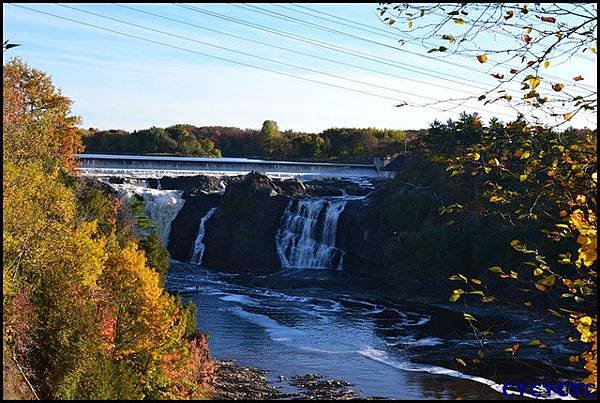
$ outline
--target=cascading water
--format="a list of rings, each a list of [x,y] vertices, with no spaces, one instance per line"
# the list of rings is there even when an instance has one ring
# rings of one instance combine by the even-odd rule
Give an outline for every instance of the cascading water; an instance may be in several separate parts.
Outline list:
[[[117,184],[109,184],[114,188],[128,201],[135,195],[141,196],[144,200],[146,212],[153,223],[155,223],[158,227],[161,242],[165,247],[168,243],[171,226],[171,224],[186,201],[182,198],[183,190],[163,190],[153,189],[149,187],[146,181],[128,181],[131,183]]]
[[[347,203],[347,199],[303,198],[301,199],[294,199],[289,202],[281,221],[280,227],[275,239],[277,250],[283,268],[331,268],[342,269],[342,259],[344,252],[335,246],[338,220]]]
[[[201,264],[205,248],[204,239],[205,231],[205,227],[206,221],[212,217],[217,208],[216,207],[210,209],[202,218],[200,222],[196,239],[193,248],[192,254],[191,263]]]

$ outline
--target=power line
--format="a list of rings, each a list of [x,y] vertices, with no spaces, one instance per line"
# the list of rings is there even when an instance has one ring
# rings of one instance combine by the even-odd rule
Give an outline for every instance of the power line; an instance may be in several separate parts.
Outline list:
[[[21,5],[10,3],[5,4],[50,16],[77,24],[91,27],[127,37],[179,50],[207,57],[240,65],[255,69],[269,72],[323,85],[355,92],[393,101],[398,101],[397,99],[382,95],[347,87],[303,77],[266,68],[213,55],[166,43],[145,38],[115,30],[65,17]],[[427,108],[445,112],[436,108],[425,106]],[[448,111],[452,113],[459,113],[452,111]]]
[[[486,88],[473,85],[474,80],[469,80],[469,84],[451,79],[447,77],[454,77],[460,80],[467,81],[467,78],[456,76],[446,73],[446,77],[441,77],[435,74],[425,73],[426,70],[437,74],[437,71],[422,67],[417,70],[413,70],[411,65],[399,62],[392,62],[379,56],[331,44],[299,35],[275,29],[258,24],[242,21],[238,19],[221,14],[185,4],[179,3],[172,3],[176,6],[217,18],[229,21],[263,31],[288,38],[297,41],[310,44],[312,45],[357,57],[367,60],[397,68],[411,71],[417,74],[438,78],[461,85],[479,89],[483,91],[487,90]],[[480,83],[484,85],[488,84]]]
[[[466,91],[455,88],[449,87],[439,84],[420,80],[412,78],[411,79],[391,73],[386,72],[350,63],[348,63],[300,51],[293,49],[264,42],[221,31],[211,28],[195,24],[164,16],[143,10],[119,4],[113,3],[114,5],[137,12],[185,25],[231,37],[242,40],[297,54],[345,66],[376,73],[389,77],[393,77],[434,87],[447,89],[453,91],[463,92],[468,92],[474,95],[478,95],[480,94],[472,91]]]
[[[75,7],[54,3],[58,6],[106,19],[128,25],[169,36],[193,42],[238,54],[263,60],[282,65],[307,71],[314,73],[326,75],[334,78],[353,82],[364,85],[375,87],[382,89],[429,100],[434,101],[440,101],[439,99],[399,90],[391,89],[387,87],[362,81],[344,77],[314,69],[283,62],[273,59],[255,55],[250,53],[236,50],[187,37],[174,34],[164,31],[152,28],[122,20],[86,10],[82,10]]]
[[[242,5],[228,3],[234,6],[241,8],[243,7],[255,12],[267,15],[275,14],[275,18],[283,19],[303,25],[307,25],[323,31],[338,33],[338,34],[353,37],[365,41],[394,49],[414,55],[437,61],[457,67],[487,75],[490,74],[489,71],[484,71],[445,60],[438,59],[434,57],[411,51],[363,37],[346,32],[337,30],[330,28],[304,20],[269,10],[253,5],[242,3]],[[563,80],[563,79],[546,73],[547,77]],[[574,87],[584,87],[577,84],[573,84]],[[276,5],[279,7],[284,7],[282,6]]]
[[[321,25],[297,18],[288,16],[274,11],[264,9],[260,7],[243,3],[239,4],[231,3],[227,3],[233,6],[240,8],[244,8],[262,14],[269,15],[274,14],[276,18],[284,19],[290,21],[303,25],[307,25],[323,31],[330,32],[360,40],[413,55],[419,57],[424,58],[449,65],[470,71],[471,72],[475,71],[484,74],[488,73],[478,70],[474,70],[473,68],[456,63],[426,55],[416,52],[401,48],[385,43],[380,42],[367,38],[331,28],[325,27]]]
[[[259,56],[249,53],[217,45],[187,37],[182,36],[130,22],[89,11],[70,6],[54,3],[54,4],[64,8],[75,10],[84,13],[128,25],[169,36],[193,42],[242,55],[272,62],[278,64],[332,77],[339,79],[357,83],[403,94],[433,101],[440,103],[452,103],[452,101],[443,101],[435,98],[400,90],[392,89],[387,87],[358,80],[348,78],[318,70],[283,62],[273,59]],[[474,106],[472,108],[473,109],[488,113],[485,109]],[[512,118],[514,116],[499,112],[495,113]],[[440,111],[445,111],[442,109],[432,107],[430,108]],[[428,105],[413,105],[412,106],[422,106],[431,107]],[[458,103],[455,107],[461,106]]]
[[[379,36],[393,39],[397,40],[397,36],[386,30],[376,27],[370,27],[369,25],[361,23],[348,19],[331,14],[293,3],[289,3],[291,6],[296,7],[316,13],[333,17],[333,18],[352,23],[353,24],[367,27],[370,29],[360,28],[362,27],[348,26],[348,25],[334,20],[329,18],[322,17],[302,11],[290,8],[286,6],[282,5],[278,3],[270,3],[271,5],[291,11],[309,16],[340,25],[356,29],[374,34]],[[380,31],[384,33],[382,33],[375,31]],[[404,35],[408,36],[407,34]]]
[[[287,7],[277,3],[271,3],[272,5],[309,16],[352,28],[361,30],[366,32],[370,32],[376,35],[393,39],[397,39],[397,35],[401,38],[408,38],[407,43],[420,47],[422,46],[408,41],[417,39],[402,31],[398,30],[398,34],[393,34],[384,29],[370,26],[353,20],[310,8],[299,4],[290,3],[289,5],[316,13],[329,16],[339,20],[366,27],[369,27],[370,29],[361,28],[347,25],[329,18],[320,17],[320,16],[297,10]],[[492,31],[513,40],[513,37],[501,31]],[[593,60],[578,54],[573,56],[594,62]],[[563,80],[563,78],[547,74],[546,75],[547,77],[559,80]],[[436,46],[430,42],[422,41],[422,43],[432,47]],[[459,54],[457,56],[470,60],[471,57]],[[372,31],[374,30],[384,32],[385,34]],[[580,87],[580,84],[574,84],[575,87]]]

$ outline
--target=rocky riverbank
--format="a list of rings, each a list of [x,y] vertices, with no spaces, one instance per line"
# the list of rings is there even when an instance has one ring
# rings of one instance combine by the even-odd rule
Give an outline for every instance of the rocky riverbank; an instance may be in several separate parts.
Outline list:
[[[275,382],[270,382],[268,378],[268,372],[254,368],[241,366],[232,361],[218,361],[217,379],[212,382],[213,392],[212,399],[235,400],[272,400],[276,399],[297,400],[337,400],[360,399],[385,399],[381,397],[361,397],[358,393],[351,389],[353,385],[344,380],[326,379],[323,375],[315,374],[287,377],[280,374]]]

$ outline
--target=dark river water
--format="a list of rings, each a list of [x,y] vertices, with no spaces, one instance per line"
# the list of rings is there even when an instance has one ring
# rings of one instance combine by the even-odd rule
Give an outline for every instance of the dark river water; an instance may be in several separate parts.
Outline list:
[[[187,299],[191,298],[197,307],[198,329],[208,333],[211,352],[216,359],[231,359],[241,364],[269,371],[269,379],[275,382],[280,375],[287,377],[312,373],[320,374],[330,379],[343,379],[353,384],[352,389],[364,397],[377,396],[390,398],[439,399],[466,398],[500,398],[502,386],[483,378],[467,376],[451,369],[414,363],[410,359],[422,348],[435,348],[442,355],[461,347],[450,342],[429,336],[418,337],[413,329],[427,322],[428,316],[403,307],[390,305],[317,287],[294,289],[293,294],[260,287],[245,286],[231,282],[231,275],[210,273],[197,266],[174,262],[168,276],[167,285],[170,292],[179,292]]]

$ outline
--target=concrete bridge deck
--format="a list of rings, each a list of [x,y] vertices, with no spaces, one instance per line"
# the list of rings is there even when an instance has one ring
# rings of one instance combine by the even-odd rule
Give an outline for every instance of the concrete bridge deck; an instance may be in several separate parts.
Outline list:
[[[342,178],[363,177],[369,178],[378,177],[387,177],[391,173],[380,169],[374,165],[364,164],[348,164],[317,162],[274,161],[242,158],[209,158],[187,157],[147,156],[123,155],[93,154],[78,154],[79,160],[78,168],[84,175],[95,176],[105,176],[120,175],[146,177],[177,176],[200,175],[198,174],[224,176],[246,174],[252,171],[258,171],[270,176],[279,177],[338,177]]]

